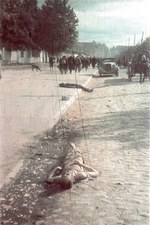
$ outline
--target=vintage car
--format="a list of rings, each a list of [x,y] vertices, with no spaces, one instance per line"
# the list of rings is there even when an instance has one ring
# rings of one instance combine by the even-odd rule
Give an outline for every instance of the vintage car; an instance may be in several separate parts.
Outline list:
[[[98,64],[98,68],[99,74],[100,76],[105,75],[114,75],[118,76],[119,74],[119,68],[117,64],[116,63],[116,59],[114,58],[104,58],[100,59],[100,60]]]

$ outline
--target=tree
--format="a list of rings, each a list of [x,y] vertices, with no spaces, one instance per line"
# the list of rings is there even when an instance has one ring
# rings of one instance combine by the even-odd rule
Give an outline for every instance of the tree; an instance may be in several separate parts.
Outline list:
[[[150,37],[148,37],[144,42],[138,45],[129,47],[126,51],[121,52],[120,57],[121,58],[126,57],[129,61],[136,53],[136,55],[141,54],[142,54],[142,53],[147,55],[147,58],[148,56],[150,60]]]
[[[61,52],[66,50],[66,48],[71,47],[76,40],[77,40],[78,32],[76,31],[76,27],[78,23],[78,20],[72,8],[68,4],[68,0],[45,0],[45,2],[40,9],[37,6],[37,0],[0,0],[1,9],[0,10],[0,40],[5,48],[8,50],[31,49],[43,49],[48,52],[52,54]]]
[[[59,53],[66,50],[67,48],[72,46],[75,41],[76,41],[78,36],[78,32],[76,31],[76,27],[78,23],[78,20],[72,8],[68,4],[68,0],[46,0],[44,4],[42,5],[41,9],[41,13],[39,27],[38,43],[41,48],[49,52],[50,54]]]
[[[147,55],[150,59],[150,37],[146,38],[146,39],[142,44],[137,46],[136,48],[136,52],[148,54]]]
[[[1,10],[1,18],[0,24],[1,30],[0,35],[0,39],[6,49],[10,50],[27,49],[36,48],[35,43],[36,37],[37,15],[38,11],[37,4],[37,0],[31,0],[33,1],[27,0],[0,0]]]

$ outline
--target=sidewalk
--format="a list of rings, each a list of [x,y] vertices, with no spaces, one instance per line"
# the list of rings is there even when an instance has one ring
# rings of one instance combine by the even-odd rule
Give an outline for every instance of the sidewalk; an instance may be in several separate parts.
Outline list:
[[[21,174],[9,190],[5,190],[1,198],[2,204],[2,224],[37,225],[107,225],[149,225],[149,155],[148,151],[149,143],[149,130],[148,126],[149,116],[149,82],[147,81],[142,85],[137,82],[129,83],[125,74],[120,77],[114,78],[93,78],[94,91],[90,93],[82,93],[80,96],[65,114],[64,119],[58,123],[56,127],[51,131],[47,132],[40,140],[36,147],[31,149],[29,153],[31,159],[30,163],[24,169]],[[97,179],[93,180],[86,180],[76,184],[71,190],[64,191],[58,186],[45,187],[44,182],[46,176],[51,169],[62,162],[68,148],[68,141],[72,140],[76,146],[80,148],[84,156],[85,162],[91,165],[101,173]]]
[[[59,83],[78,83],[82,85],[86,85],[90,82],[92,75],[95,71],[91,69],[87,71],[82,70],[80,74],[70,73],[61,75],[59,71],[55,66],[53,70],[49,70],[48,64],[41,65],[42,72],[33,71],[28,68],[21,70],[21,66],[12,70],[7,68],[2,71],[3,76],[0,82],[0,99],[1,103],[0,118],[0,125],[1,137],[0,152],[1,156],[0,163],[0,190],[4,184],[9,183],[16,175],[20,170],[27,158],[24,159],[24,153],[32,146],[33,146],[42,134],[53,127],[58,121],[63,114],[73,102],[81,90],[64,88],[59,88]]]

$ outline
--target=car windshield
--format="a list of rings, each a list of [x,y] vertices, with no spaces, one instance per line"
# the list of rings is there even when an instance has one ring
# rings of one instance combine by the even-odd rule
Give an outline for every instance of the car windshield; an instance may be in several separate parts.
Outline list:
[[[117,61],[113,58],[107,58],[102,60],[103,63],[108,62],[113,62]]]

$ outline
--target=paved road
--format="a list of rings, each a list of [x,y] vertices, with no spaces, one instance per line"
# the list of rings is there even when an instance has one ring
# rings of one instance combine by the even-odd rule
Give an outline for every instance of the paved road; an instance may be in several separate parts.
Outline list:
[[[13,170],[19,170],[23,163],[22,159],[23,157],[21,152],[29,145],[32,145],[32,142],[36,140],[34,137],[39,135],[49,129],[57,122],[59,117],[63,114],[63,112],[69,105],[72,100],[73,102],[73,96],[77,94],[77,90],[71,89],[59,88],[59,83],[63,82],[66,83],[68,82],[75,83],[77,82],[83,85],[92,77],[90,75],[95,72],[91,68],[87,71],[82,71],[81,74],[76,74],[74,73],[61,75],[56,67],[51,72],[46,64],[42,66],[42,72],[31,71],[31,69],[13,69],[3,70],[3,77],[0,82],[0,101],[1,105],[0,116],[0,130],[1,134],[0,153],[1,157],[0,164],[0,169],[1,173],[0,175],[1,185],[3,182],[5,177]],[[67,96],[70,100],[68,101],[62,101],[62,96]]]
[[[71,190],[62,191],[57,185],[51,185],[46,188],[43,182],[46,174],[63,158],[59,157],[64,153],[65,147],[64,143],[65,135],[60,128],[61,122],[58,126],[55,132],[48,135],[49,141],[42,138],[42,149],[38,147],[38,156],[34,154],[30,164],[25,169],[7,192],[7,189],[1,198],[2,204],[2,220],[3,224],[29,225],[33,224],[40,225],[75,225],[79,224],[84,225],[149,225],[149,153],[148,149],[149,145],[149,101],[150,93],[148,80],[143,84],[138,83],[139,77],[133,79],[133,82],[129,83],[124,71],[121,70],[120,77],[115,77],[93,78],[94,91],[91,93],[83,93],[67,112],[66,118],[68,124],[71,128],[71,139],[79,149],[81,149],[86,163],[90,164],[101,173],[99,177],[93,180],[86,180],[74,185]],[[67,127],[66,132],[66,139],[68,143],[67,135],[69,131]]]
[[[70,110],[70,119],[74,112],[75,118],[72,122],[76,130],[76,135],[74,141],[77,147],[83,151],[85,162],[91,165],[98,170],[101,174],[97,179],[81,182],[75,185],[72,190],[64,193],[60,192],[54,196],[50,194],[50,200],[46,202],[51,207],[53,201],[55,205],[53,208],[48,206],[47,214],[47,218],[36,223],[36,225],[48,225],[52,224],[75,225],[79,223],[83,225],[149,225],[149,134],[149,111],[150,113],[149,100],[150,96],[149,81],[147,80],[142,84],[139,83],[139,76],[134,77],[132,83],[128,82],[125,70],[121,70],[119,78],[107,77],[95,80],[94,92],[90,94],[86,94],[80,97],[80,108],[77,102]],[[82,113],[82,123],[81,122],[81,111]]]

